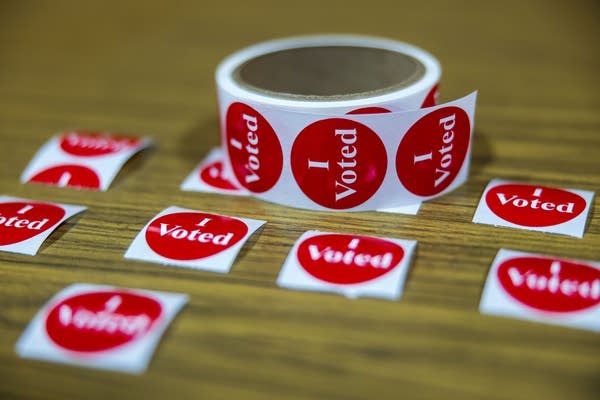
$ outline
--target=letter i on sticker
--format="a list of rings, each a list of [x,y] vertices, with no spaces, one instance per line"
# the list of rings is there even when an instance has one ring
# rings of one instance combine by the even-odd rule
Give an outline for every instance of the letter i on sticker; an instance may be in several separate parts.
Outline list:
[[[388,299],[396,299],[400,297],[416,241],[373,237],[359,235],[335,233],[324,233],[316,231],[307,231],[296,242],[285,262],[277,280],[278,286],[292,289],[317,291],[337,293],[351,298],[364,296]]]
[[[561,234],[582,238],[591,204],[594,196],[594,192],[570,189],[564,189],[499,180],[492,180],[485,189],[472,222]]]
[[[169,207],[161,212],[144,227],[136,237],[125,254],[125,258],[223,273],[228,273],[239,251],[252,234],[266,222],[244,218],[238,218],[175,207]]]
[[[127,289],[86,284],[74,284],[61,291],[41,309],[31,322],[16,345],[16,351],[21,357],[44,360],[87,367],[114,370],[131,373],[141,373],[146,369],[152,354],[163,333],[177,313],[187,302],[187,295],[151,291]]]
[[[498,315],[589,330],[600,332],[600,263],[596,262],[572,260],[548,256],[501,249],[493,262],[488,275],[480,303],[480,312],[487,314]]]
[[[86,209],[82,206],[41,202],[25,199],[4,196],[0,196],[0,251],[12,252],[30,255],[35,255],[47,237],[63,222]]]

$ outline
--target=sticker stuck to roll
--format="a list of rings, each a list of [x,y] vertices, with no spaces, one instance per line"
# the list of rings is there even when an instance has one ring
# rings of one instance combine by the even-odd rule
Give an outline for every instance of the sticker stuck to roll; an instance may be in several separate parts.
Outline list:
[[[396,156],[396,167],[399,179],[408,190],[415,194],[422,196],[433,196],[443,191],[453,182],[463,165],[469,145],[470,137],[470,128],[469,119],[465,111],[457,107],[444,107],[428,114],[416,122],[407,132],[400,143]]]
[[[556,188],[540,185],[494,179],[490,181],[483,193],[472,221],[478,223],[544,232],[562,234],[582,238],[594,196],[594,192],[572,189]]]
[[[387,165],[387,157],[384,144],[376,133],[366,126],[351,120],[339,118],[319,120],[306,127],[296,138],[291,150],[291,164],[294,177],[300,188],[307,196],[320,205],[333,209],[347,209],[360,205],[370,198],[379,188],[385,176]]]
[[[265,192],[275,185],[281,174],[283,161],[281,146],[276,134],[266,119],[259,113],[248,105],[241,103],[234,103],[228,107],[226,132],[228,153],[235,177],[240,184],[251,192],[258,193]]]

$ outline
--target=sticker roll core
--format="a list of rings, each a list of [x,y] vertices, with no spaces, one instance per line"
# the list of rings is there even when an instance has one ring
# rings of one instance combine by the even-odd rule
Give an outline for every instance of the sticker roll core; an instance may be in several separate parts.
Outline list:
[[[349,35],[326,35],[287,38],[262,43],[241,50],[229,56],[217,67],[216,76],[225,167],[232,179],[258,198],[283,205],[313,210],[356,211],[374,210],[412,204],[437,197],[459,186],[467,179],[476,94],[436,107],[437,88],[441,74],[440,64],[431,54],[412,45],[388,39]]]

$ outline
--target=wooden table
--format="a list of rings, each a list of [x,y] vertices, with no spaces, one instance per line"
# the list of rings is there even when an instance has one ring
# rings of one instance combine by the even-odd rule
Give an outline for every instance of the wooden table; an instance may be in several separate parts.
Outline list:
[[[597,398],[600,392],[600,337],[590,332],[481,315],[477,306],[489,266],[499,247],[591,260],[600,260],[600,219],[596,200],[584,239],[473,224],[471,220],[484,185],[492,178],[505,178],[596,191],[600,188],[600,120],[598,3],[529,1],[486,2],[312,1],[241,2],[15,1],[0,4],[0,194],[84,205],[90,210],[59,228],[34,257],[0,252],[0,397],[26,399],[163,398],[350,399],[385,398],[564,399]],[[436,53],[443,65],[442,100],[454,99],[479,88],[472,176],[463,187],[437,200],[426,203],[416,217],[375,213],[324,213],[291,209],[251,199],[179,191],[179,183],[219,139],[213,74],[216,64],[226,55],[242,47],[269,38],[316,32],[350,32],[385,36],[413,43]],[[188,293],[191,300],[166,333],[145,375],[135,376],[19,359],[13,346],[36,311],[56,292],[75,281]],[[295,238],[308,229],[351,232],[419,240],[418,249],[400,301],[350,300],[340,296],[278,289],[274,281]],[[170,205],[267,220],[268,224],[242,251],[230,274],[222,275],[125,260],[122,255],[135,235],[154,214]],[[116,131],[151,136],[158,144],[129,163],[106,193],[19,184],[19,176],[34,153],[53,133],[73,128]]]

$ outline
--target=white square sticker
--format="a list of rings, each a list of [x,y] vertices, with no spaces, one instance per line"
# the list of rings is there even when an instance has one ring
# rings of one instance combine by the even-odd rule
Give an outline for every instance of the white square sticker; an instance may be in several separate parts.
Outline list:
[[[138,234],[125,254],[125,258],[223,273],[228,273],[239,251],[254,232],[263,225],[265,221],[243,218],[232,217],[176,207],[169,207],[161,212],[148,223]]]
[[[87,367],[120,371],[130,373],[140,373],[145,370],[162,335],[175,316],[188,300],[186,295],[144,290],[124,289],[106,286],[79,283],[69,286],[53,297],[34,317],[16,345],[16,351],[21,357],[44,360]]]
[[[149,146],[152,142],[146,138],[129,137],[117,134],[74,131],[55,136],[42,146],[21,175],[21,183],[33,182],[42,183],[62,187],[70,187],[106,191],[121,168],[134,154]]]
[[[6,196],[0,196],[0,251],[10,252],[31,255],[35,255],[45,240],[58,226],[71,217],[85,210],[84,206],[73,205],[45,202]]]
[[[292,289],[317,291],[337,293],[350,298],[363,297],[372,297],[388,299],[400,298],[414,249],[417,241],[385,238],[349,234],[307,231],[296,241],[283,266],[277,280],[278,286]]]
[[[242,196],[246,196],[250,193],[245,189],[239,187],[233,180],[229,178],[224,166],[223,154],[221,148],[214,148],[188,176],[181,185],[181,190],[186,191],[193,191],[224,194]]]
[[[472,222],[486,224],[568,235],[580,238],[583,237],[587,219],[594,196],[593,192],[571,189],[554,188],[495,179],[488,184],[481,198]]]
[[[480,311],[485,314],[491,314],[566,326],[600,332],[600,263],[596,262],[572,260],[505,249],[501,249],[495,258],[489,272],[480,302]]]

